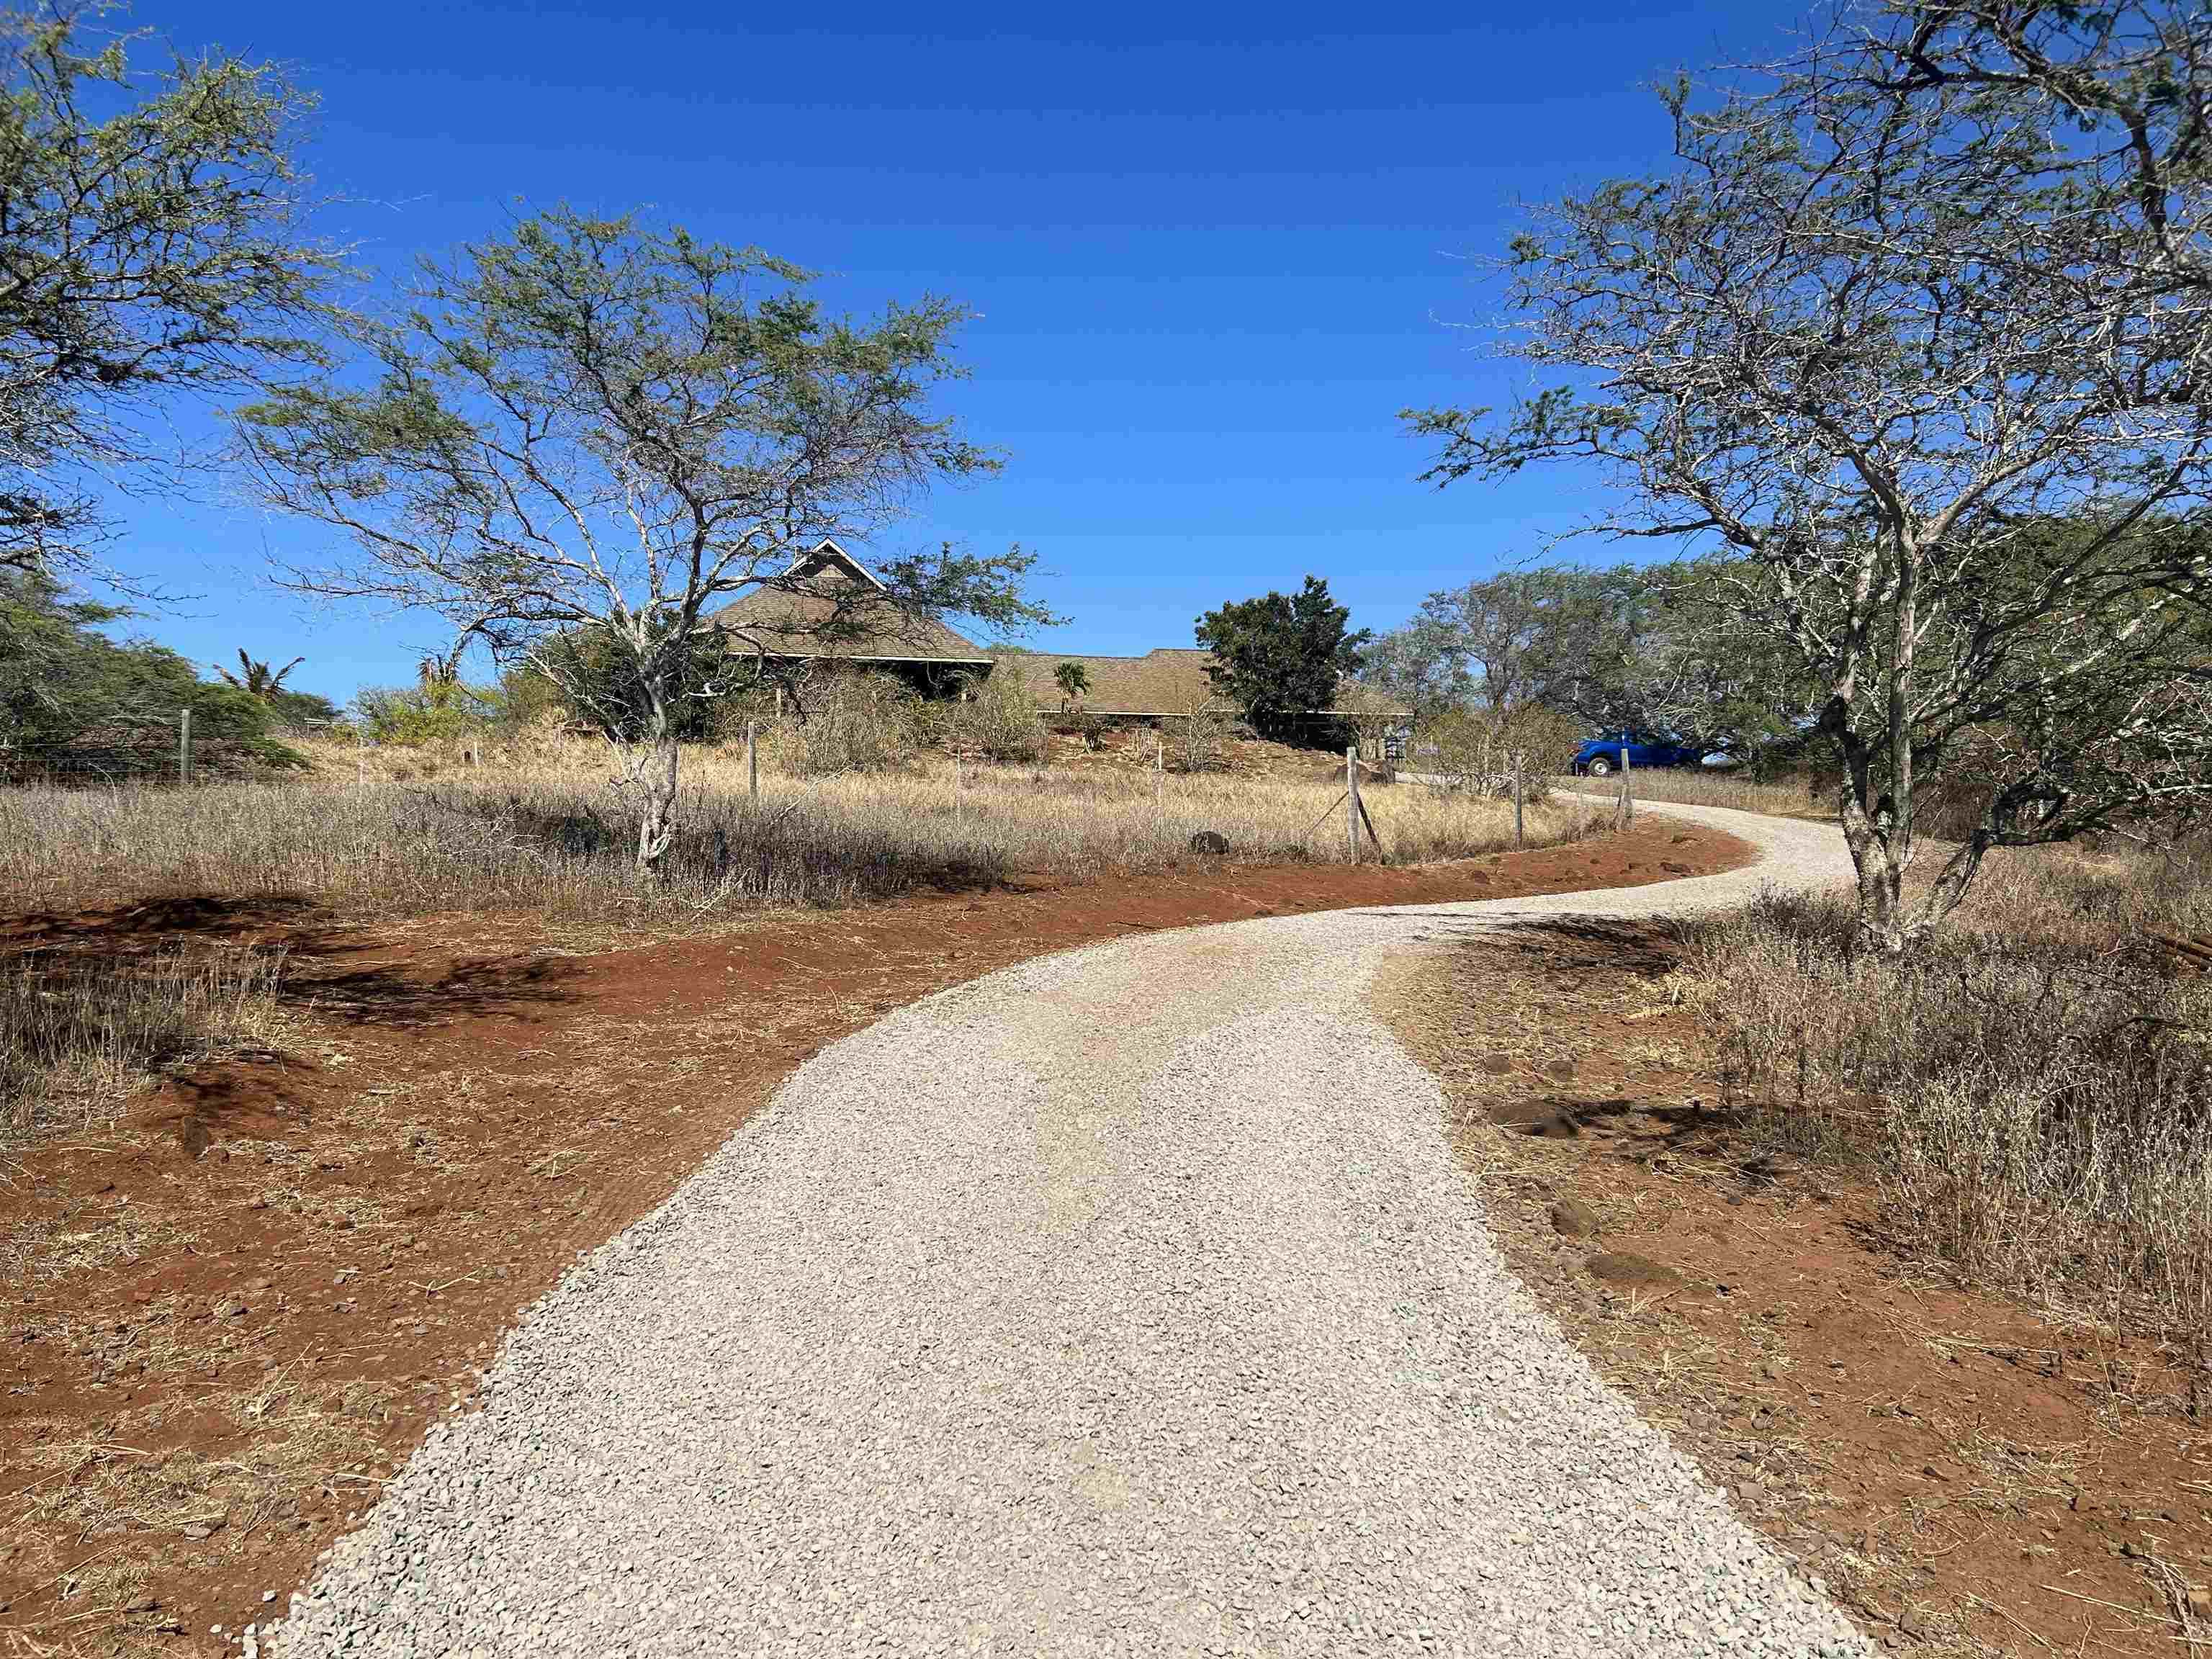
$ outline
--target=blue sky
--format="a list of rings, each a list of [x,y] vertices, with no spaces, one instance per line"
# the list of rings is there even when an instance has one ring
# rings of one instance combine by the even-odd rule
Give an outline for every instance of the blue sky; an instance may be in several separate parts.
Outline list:
[[[1571,519],[1589,482],[1561,471],[1439,494],[1413,482],[1425,453],[1395,418],[1404,405],[1510,399],[1514,372],[1473,350],[1498,300],[1470,261],[1500,251],[1523,202],[1661,162],[1668,131],[1646,84],[1659,74],[1776,47],[1785,9],[1751,4],[1391,8],[1354,34],[1299,27],[1286,9],[1250,21],[1199,8],[888,9],[681,4],[646,11],[597,0],[533,9],[391,0],[371,9],[226,0],[138,0],[134,20],[173,39],[290,61],[324,102],[310,156],[320,186],[344,198],[328,227],[386,264],[494,233],[517,204],[651,210],[703,235],[759,246],[823,271],[824,302],[859,313],[925,290],[954,295],[979,313],[962,346],[973,378],[951,394],[973,438],[1006,453],[1002,475],[933,498],[903,539],[1035,550],[1038,597],[1072,621],[1033,641],[1056,649],[1124,653],[1188,642],[1199,611],[1319,573],[1364,627],[1393,626],[1431,592],[1519,561]],[[198,596],[135,627],[196,659],[307,656],[293,683],[343,701],[360,684],[406,678],[419,652],[442,643],[434,620],[307,611],[263,578],[267,553],[312,554],[319,533],[210,491],[204,501],[133,503],[117,560]]]

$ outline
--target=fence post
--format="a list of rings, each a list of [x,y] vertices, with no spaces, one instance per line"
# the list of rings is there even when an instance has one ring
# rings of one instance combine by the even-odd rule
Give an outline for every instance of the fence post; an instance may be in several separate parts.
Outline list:
[[[1164,734],[1156,728],[1155,734],[1155,783],[1156,811],[1164,811]]]
[[[180,784],[188,785],[191,781],[191,710],[187,708],[179,710],[179,775]]]
[[[355,726],[356,739],[356,778],[357,787],[365,787],[366,781],[365,753],[365,720],[356,720]]]
[[[745,729],[745,745],[750,799],[757,806],[759,795],[759,785],[755,729],[755,722],[748,720]]]
[[[1357,744],[1347,745],[1346,756],[1347,784],[1346,799],[1347,828],[1350,862],[1356,866],[1358,861],[1359,811]]]
[[[1516,850],[1525,847],[1523,812],[1523,756],[1516,751],[1515,757],[1514,775],[1514,799]]]
[[[1625,824],[1632,826],[1634,817],[1634,802],[1632,769],[1628,747],[1624,745],[1621,751],[1622,768],[1623,816]]]

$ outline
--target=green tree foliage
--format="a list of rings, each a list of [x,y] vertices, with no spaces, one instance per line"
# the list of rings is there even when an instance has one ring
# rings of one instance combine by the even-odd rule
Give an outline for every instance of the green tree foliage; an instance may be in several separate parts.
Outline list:
[[[1086,696],[1091,688],[1088,672],[1080,663],[1063,662],[1054,668],[1053,678],[1062,695],[1064,708]]]
[[[808,293],[811,274],[758,251],[700,241],[684,231],[558,209],[522,220],[502,236],[420,266],[403,313],[362,331],[373,380],[290,388],[245,412],[243,445],[266,500],[346,532],[358,555],[348,563],[289,574],[302,592],[431,610],[488,645],[501,664],[529,659],[622,748],[642,867],[654,865],[675,835],[679,710],[698,684],[699,653],[725,642],[771,672],[770,642],[710,617],[750,592],[792,594],[824,645],[859,638],[898,615],[962,614],[1001,628],[1049,619],[1021,591],[1031,558],[1017,549],[986,558],[945,549],[880,564],[881,587],[802,574],[801,557],[826,537],[863,543],[894,525],[931,484],[995,466],[933,402],[957,371],[951,355],[962,308],[934,298],[860,322],[826,316]],[[618,673],[592,669],[600,651],[623,664]]]
[[[292,670],[306,659],[299,656],[280,667],[272,667],[270,663],[252,659],[243,647],[237,653],[240,666],[236,673],[222,665],[214,665],[217,675],[224,683],[244,690],[264,702],[273,702],[284,690],[283,683]]]
[[[520,724],[535,709],[557,705],[566,718],[610,732],[617,742],[641,742],[652,726],[653,702],[630,653],[617,647],[604,630],[577,629],[549,637],[502,677],[502,702],[509,720]],[[672,735],[679,743],[714,742],[727,738],[729,721],[754,700],[744,695],[771,683],[754,659],[737,649],[730,636],[719,631],[704,631],[684,656],[680,678],[667,699],[665,715]]]
[[[1283,742],[1333,742],[1335,733],[1318,732],[1314,722],[1301,716],[1335,707],[1340,681],[1358,672],[1370,632],[1348,630],[1349,609],[1334,603],[1324,580],[1310,575],[1294,596],[1276,592],[1224,605],[1199,617],[1194,632],[1198,645],[1211,651],[1216,660],[1207,672],[1216,689],[1237,705],[1260,735]]]
[[[4,205],[4,259],[0,259],[0,567],[87,568],[102,530],[97,499],[104,480],[177,460],[155,437],[157,415],[179,396],[225,392],[323,361],[316,339],[337,258],[306,232],[297,140],[313,103],[275,66],[212,52],[149,71],[139,63],[144,37],[103,35],[94,22],[101,9],[76,6],[0,18],[0,200]]]
[[[264,766],[302,766],[304,759],[272,736],[276,719],[269,704],[237,687],[201,681],[188,660],[157,645],[115,642],[98,629],[129,614],[115,607],[70,599],[54,579],[37,571],[0,571],[0,750],[40,757],[58,756],[75,747],[145,750],[149,769],[163,765],[174,750],[179,710],[191,710],[195,744]]]
[[[498,690],[468,685],[451,660],[433,657],[422,659],[415,686],[365,688],[356,695],[353,711],[372,742],[403,747],[465,740],[486,733],[500,716],[502,703]]]

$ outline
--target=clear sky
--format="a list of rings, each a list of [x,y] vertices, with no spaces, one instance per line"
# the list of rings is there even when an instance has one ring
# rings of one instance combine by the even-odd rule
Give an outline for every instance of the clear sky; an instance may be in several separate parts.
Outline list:
[[[1363,627],[1395,625],[1430,592],[1515,563],[1571,518],[1587,481],[1560,472],[1436,493],[1413,481],[1425,452],[1395,418],[1404,405],[1510,399],[1515,379],[1474,350],[1498,301],[1470,261],[1500,252],[1522,203],[1662,163],[1668,138],[1653,77],[1778,47],[1790,7],[1580,3],[1337,9],[1308,25],[1291,9],[815,7],[578,0],[540,8],[392,0],[368,8],[249,0],[138,0],[133,19],[175,40],[289,60],[324,101],[310,155],[319,187],[345,198],[329,227],[389,264],[495,232],[518,203],[616,210],[642,204],[702,235],[759,246],[823,271],[825,304],[865,313],[890,296],[950,294],[977,311],[962,349],[974,378],[951,392],[972,437],[1006,453],[1002,475],[935,496],[904,538],[1034,549],[1039,597],[1071,623],[1032,641],[1054,649],[1126,653],[1190,642],[1194,617],[1218,603],[1323,574]],[[433,621],[308,612],[264,582],[267,551],[310,552],[320,533],[212,493],[204,503],[135,503],[116,559],[199,596],[136,627],[194,658],[307,656],[293,684],[343,701],[361,684],[408,678],[419,652],[444,644]]]

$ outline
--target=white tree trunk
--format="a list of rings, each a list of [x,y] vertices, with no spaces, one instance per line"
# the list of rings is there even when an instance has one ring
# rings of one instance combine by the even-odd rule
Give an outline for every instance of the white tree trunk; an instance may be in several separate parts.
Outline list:
[[[628,781],[636,795],[639,814],[636,860],[640,871],[654,872],[672,843],[677,825],[678,743],[669,729],[665,710],[656,707],[653,712],[651,732],[642,740],[629,745],[625,757]]]

